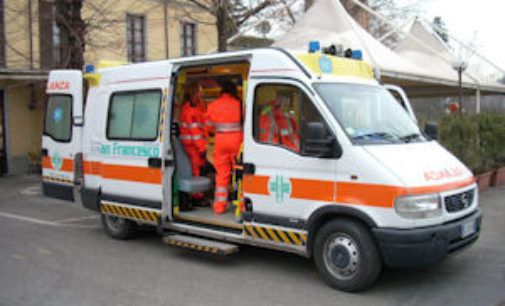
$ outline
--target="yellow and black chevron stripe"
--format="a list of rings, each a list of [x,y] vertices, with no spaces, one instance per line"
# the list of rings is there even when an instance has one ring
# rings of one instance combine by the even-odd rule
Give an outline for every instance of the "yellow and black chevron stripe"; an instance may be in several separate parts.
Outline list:
[[[306,245],[307,235],[303,233],[285,230],[276,228],[255,225],[247,224],[244,227],[246,236],[252,237],[257,239],[261,239],[274,242],[288,244],[292,244],[302,246]]]
[[[158,217],[161,217],[161,213],[155,211],[137,208],[135,208],[128,206],[124,206],[115,204],[111,204],[102,202],[101,205],[101,212],[105,214],[119,216],[152,223],[157,223]]]
[[[72,185],[74,185],[74,181],[73,180],[63,179],[54,177],[46,176],[42,176],[43,180],[48,180],[53,181],[60,182]]]
[[[169,239],[165,239],[165,242],[168,244],[193,250],[198,251],[216,254],[222,254],[226,255],[227,254],[223,252],[217,248],[213,247],[199,245],[181,241]]]
[[[162,142],[163,140],[163,132],[165,125],[165,112],[168,96],[168,90],[166,87],[164,90],[162,102],[161,112],[160,116],[159,133],[159,142]]]

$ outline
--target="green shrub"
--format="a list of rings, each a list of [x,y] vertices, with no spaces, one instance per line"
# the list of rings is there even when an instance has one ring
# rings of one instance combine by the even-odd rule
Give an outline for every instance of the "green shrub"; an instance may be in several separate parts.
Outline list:
[[[439,142],[450,151],[472,170],[476,174],[484,173],[490,170],[505,166],[505,114],[489,113],[484,113],[474,116],[452,114],[444,115],[439,122]]]
[[[479,142],[477,137],[478,133],[478,125],[474,118],[464,115],[452,114],[448,114],[441,117],[439,124],[439,142],[447,149],[451,152],[467,166],[475,172],[481,172],[481,156],[479,146]]]

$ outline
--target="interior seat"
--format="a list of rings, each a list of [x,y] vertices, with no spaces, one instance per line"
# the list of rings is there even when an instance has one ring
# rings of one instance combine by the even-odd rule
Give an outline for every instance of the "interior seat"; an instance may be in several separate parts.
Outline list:
[[[175,154],[176,160],[176,170],[178,183],[178,187],[179,191],[187,193],[198,193],[208,191],[211,187],[211,179],[207,177],[194,177],[192,174],[192,169],[190,161],[179,138],[173,136],[172,143]]]

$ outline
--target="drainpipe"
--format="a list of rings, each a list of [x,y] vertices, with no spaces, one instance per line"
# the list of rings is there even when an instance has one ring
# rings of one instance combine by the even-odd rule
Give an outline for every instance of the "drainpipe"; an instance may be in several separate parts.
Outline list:
[[[164,13],[164,29],[165,49],[165,54],[167,60],[169,57],[169,38],[168,19],[168,0],[165,0],[164,3],[163,7]]]

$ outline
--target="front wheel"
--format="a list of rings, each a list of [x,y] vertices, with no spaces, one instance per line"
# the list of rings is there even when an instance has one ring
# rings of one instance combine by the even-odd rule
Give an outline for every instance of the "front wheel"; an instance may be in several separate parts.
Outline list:
[[[137,230],[137,224],[132,221],[119,217],[102,214],[102,223],[107,234],[111,237],[115,239],[120,239],[122,240],[132,238],[136,234]]]
[[[366,289],[374,283],[380,274],[382,266],[382,261],[376,245],[368,229],[360,223],[350,220],[342,219],[338,219],[329,222],[322,226],[315,238],[314,247],[314,260],[318,269],[328,284],[337,289],[350,292],[360,291]]]

